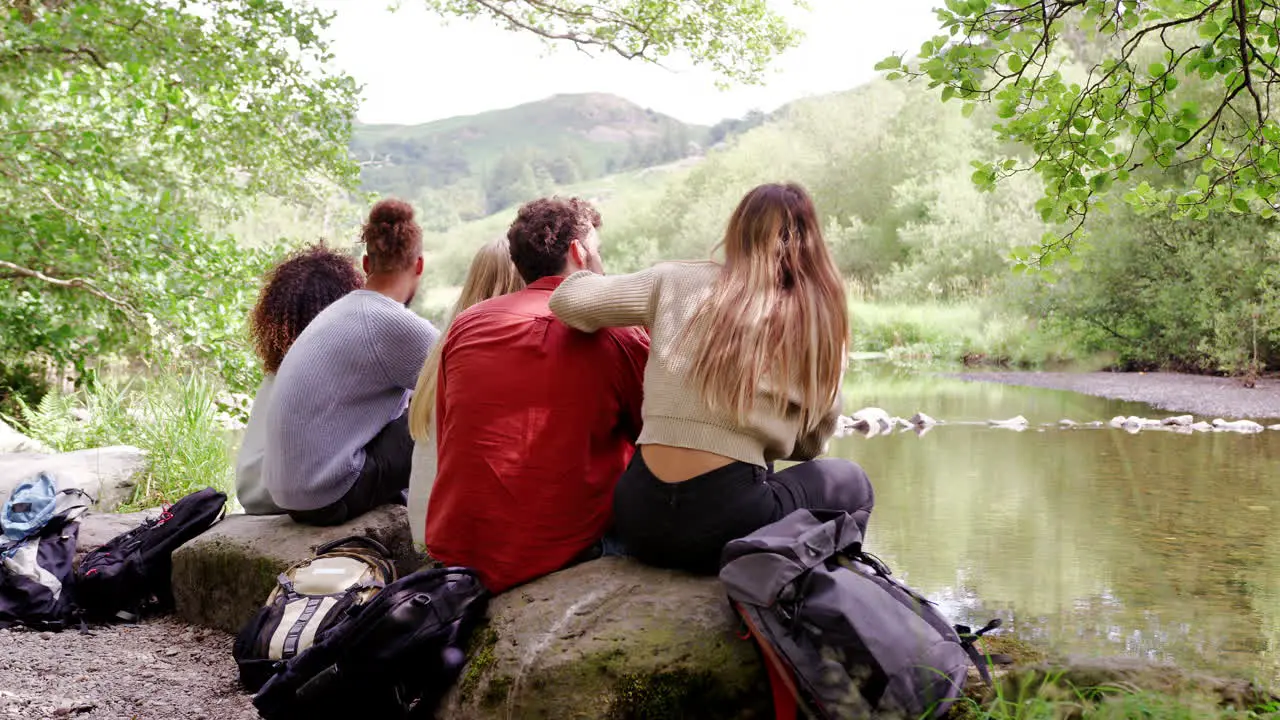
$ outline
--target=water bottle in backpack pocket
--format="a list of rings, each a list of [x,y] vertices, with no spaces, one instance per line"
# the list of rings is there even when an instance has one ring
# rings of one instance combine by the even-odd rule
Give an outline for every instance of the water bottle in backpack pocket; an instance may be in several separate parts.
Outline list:
[[[318,548],[313,557],[293,565],[277,578],[277,584],[258,613],[242,628],[235,641],[233,652],[244,687],[253,693],[269,679],[283,663],[309,648],[321,634],[352,608],[368,603],[381,589],[397,578],[387,549],[372,538],[353,536],[331,542]]]
[[[1005,659],[981,656],[972,644],[980,635],[999,626],[998,620],[975,632],[950,624],[934,604],[892,576],[885,564],[862,550],[862,536],[850,514],[802,509],[724,547],[720,576],[733,607],[762,652],[773,690],[776,716],[794,718],[799,708],[818,718],[906,718],[941,717],[962,694],[971,662],[976,663],[984,679],[989,681],[986,663]]]

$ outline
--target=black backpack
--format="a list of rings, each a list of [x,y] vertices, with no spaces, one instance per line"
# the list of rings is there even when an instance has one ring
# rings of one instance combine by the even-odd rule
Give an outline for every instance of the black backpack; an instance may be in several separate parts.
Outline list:
[[[281,664],[276,673],[252,700],[264,720],[349,720],[353,718],[377,718],[381,720],[431,719],[466,663],[465,648],[473,628],[485,615],[489,594],[471,569],[454,567],[421,570],[389,584],[367,604],[351,606],[339,620],[321,634],[314,646]]]
[[[384,588],[396,579],[395,568],[385,547],[370,537],[352,536],[331,542],[316,549],[314,557],[295,564],[278,576],[277,585],[258,612],[240,631],[233,646],[233,655],[238,667],[242,686],[254,693],[275,673],[277,665],[303,652],[345,615],[348,608],[368,603]]]
[[[962,694],[970,663],[976,664],[983,679],[989,683],[988,662],[1007,662],[1007,658],[981,655],[973,644],[981,635],[999,626],[997,619],[975,633],[963,626],[953,626],[934,604],[892,576],[885,564],[862,550],[862,535],[849,513],[799,510],[740,539],[729,542],[723,550],[720,578],[728,590],[729,599],[762,653],[772,686],[777,718],[795,718],[798,712],[826,719],[864,717],[917,719],[943,716]]]
[[[85,555],[76,571],[75,604],[83,619],[103,621],[119,618],[131,623],[149,612],[165,612],[173,608],[171,585],[172,553],[187,542],[201,534],[219,520],[225,511],[226,495],[210,487],[185,496],[166,508],[156,517],[149,518],[141,525],[116,537]]]

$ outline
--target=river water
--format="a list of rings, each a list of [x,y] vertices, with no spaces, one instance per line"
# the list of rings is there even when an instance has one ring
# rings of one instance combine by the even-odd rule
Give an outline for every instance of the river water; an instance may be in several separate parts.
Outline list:
[[[873,481],[877,498],[866,546],[916,589],[942,604],[955,620],[978,625],[995,616],[1020,637],[1070,653],[1141,656],[1194,668],[1228,670],[1272,683],[1280,679],[1280,439],[1280,431],[1257,434],[1144,432],[1134,435],[1119,429],[1064,429],[1035,427],[1067,418],[1079,421],[1108,420],[1115,415],[1168,416],[1145,405],[1112,401],[1066,392],[954,380],[940,376],[863,372],[851,375],[844,394],[849,411],[872,405],[904,418],[920,410],[942,421],[977,421],[1024,416],[1032,425],[1024,432],[973,426],[940,426],[921,436],[909,431],[868,438],[856,435],[833,441],[830,453],[860,462]]]

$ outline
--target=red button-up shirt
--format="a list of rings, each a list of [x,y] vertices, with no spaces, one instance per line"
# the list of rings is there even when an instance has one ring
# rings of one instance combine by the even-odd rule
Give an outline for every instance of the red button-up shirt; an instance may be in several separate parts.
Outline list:
[[[591,335],[570,329],[551,314],[548,299],[563,277],[542,278],[521,291],[480,303],[457,316],[446,333],[439,370],[436,407],[438,467],[428,506],[425,537],[429,554],[443,563],[474,567],[489,590],[496,593],[560,569],[598,540],[611,524],[613,488],[631,457],[641,426],[642,383],[649,347],[648,334],[637,328],[605,329]]]

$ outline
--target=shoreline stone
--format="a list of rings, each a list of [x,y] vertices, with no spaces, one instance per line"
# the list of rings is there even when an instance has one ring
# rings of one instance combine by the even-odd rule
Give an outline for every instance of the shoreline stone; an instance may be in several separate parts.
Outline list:
[[[229,515],[206,532],[179,548],[173,555],[172,584],[178,618],[190,623],[235,634],[255,614],[275,585],[277,576],[291,565],[312,556],[318,546],[348,536],[368,536],[383,544],[390,553],[399,576],[414,572],[427,562],[427,557],[414,548],[404,507],[387,505],[377,508],[346,524],[330,527],[315,527],[298,524],[286,515],[269,516]]]

